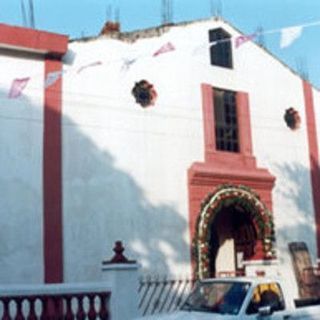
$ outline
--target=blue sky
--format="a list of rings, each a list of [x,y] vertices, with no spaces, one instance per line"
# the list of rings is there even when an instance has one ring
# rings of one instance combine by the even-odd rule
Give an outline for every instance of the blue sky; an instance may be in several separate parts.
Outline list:
[[[98,34],[106,19],[108,6],[119,8],[122,31],[128,31],[155,26],[161,24],[161,0],[34,0],[36,28],[58,33],[67,34],[72,38],[78,38],[82,36],[93,36]],[[245,33],[252,33],[261,25],[265,31],[291,26],[298,25],[320,20],[320,0],[179,0],[173,0],[173,22],[179,22],[210,17],[212,4],[221,10],[223,18]],[[320,26],[304,28],[302,35],[289,48],[280,49],[279,44],[280,34],[265,35],[265,41],[267,48],[283,61],[294,69],[302,68],[308,72],[310,81],[316,86],[320,88]],[[23,25],[21,10],[21,1],[28,7],[28,0],[1,0],[0,5],[0,22],[15,25]]]

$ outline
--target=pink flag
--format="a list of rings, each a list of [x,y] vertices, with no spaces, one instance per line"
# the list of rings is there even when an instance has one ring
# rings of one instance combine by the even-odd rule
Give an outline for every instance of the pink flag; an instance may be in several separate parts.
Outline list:
[[[94,62],[93,62],[89,64],[83,66],[78,69],[77,73],[79,73],[83,71],[83,70],[87,68],[96,66],[101,65],[102,65],[102,62],[100,61],[96,61]]]
[[[175,49],[175,48],[171,42],[168,42],[159,49],[153,54],[153,57],[155,57],[159,55],[167,52],[174,51]]]
[[[27,85],[30,79],[30,77],[25,77],[27,78],[15,79],[14,79],[11,86],[10,91],[8,95],[9,98],[15,98],[19,97],[24,89]]]
[[[255,38],[256,36],[255,32],[254,34],[246,35],[241,35],[237,37],[236,36],[235,43],[235,47],[237,48],[241,45]]]

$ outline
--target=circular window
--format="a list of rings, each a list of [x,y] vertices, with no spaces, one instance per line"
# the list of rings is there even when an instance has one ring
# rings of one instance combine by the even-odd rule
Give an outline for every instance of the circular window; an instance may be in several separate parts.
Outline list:
[[[140,104],[141,106],[145,108],[154,105],[157,98],[157,93],[152,84],[145,80],[140,80],[142,81],[137,82],[132,90],[132,93],[135,99],[136,103]]]
[[[294,108],[290,107],[291,108],[286,109],[284,117],[284,119],[287,125],[290,129],[295,130],[299,128],[301,124],[301,119],[299,113]]]

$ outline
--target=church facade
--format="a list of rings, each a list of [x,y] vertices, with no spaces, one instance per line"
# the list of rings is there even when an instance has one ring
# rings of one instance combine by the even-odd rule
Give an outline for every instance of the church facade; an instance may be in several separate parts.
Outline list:
[[[51,89],[51,99],[60,106],[51,110],[51,129],[42,133],[42,123],[33,138],[38,140],[38,151],[19,150],[20,139],[12,147],[17,166],[25,161],[18,153],[28,151],[37,176],[38,207],[35,212],[27,195],[25,200],[30,206],[28,213],[18,208],[8,219],[14,225],[19,214],[37,214],[29,230],[30,240],[36,231],[39,241],[32,246],[24,246],[22,236],[15,240],[22,255],[12,256],[8,247],[3,253],[9,266],[28,263],[33,282],[78,282],[99,280],[101,263],[118,239],[124,242],[127,257],[139,261],[144,273],[211,277],[227,274],[240,275],[258,271],[291,279],[295,276],[287,244],[298,241],[306,241],[315,265],[320,253],[320,234],[317,226],[320,218],[319,196],[320,188],[319,153],[320,129],[320,92],[260,46],[250,41],[237,45],[235,39],[244,39],[240,32],[224,21],[212,19],[128,33],[104,30],[104,34],[96,38],[70,41],[59,77],[46,84],[47,77],[42,78],[47,91]],[[8,199],[19,198],[23,182],[10,178],[18,193],[6,195],[7,207],[12,208]],[[40,99],[39,91],[29,89],[15,103],[29,94]],[[2,176],[13,168],[13,163],[7,160]],[[21,273],[11,277],[11,282],[21,282]],[[32,264],[26,258],[35,254],[37,250],[37,260]],[[48,142],[48,151],[42,147],[42,139]],[[8,243],[12,240],[7,233],[3,241]],[[21,110],[16,109],[14,117],[18,117]],[[8,279],[3,270],[1,280]],[[27,222],[31,216],[24,216]]]

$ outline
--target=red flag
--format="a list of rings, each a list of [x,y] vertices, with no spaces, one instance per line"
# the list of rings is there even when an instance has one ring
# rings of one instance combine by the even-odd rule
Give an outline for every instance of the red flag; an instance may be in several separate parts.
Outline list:
[[[175,48],[171,42],[168,42],[159,49],[153,54],[153,57],[155,57],[159,55],[167,52],[174,51],[175,49]]]
[[[15,98],[19,97],[24,89],[27,85],[30,79],[30,77],[25,77],[27,78],[15,79],[14,79],[11,86],[10,91],[8,95],[9,98]]]
[[[97,61],[90,63],[86,65],[82,66],[78,69],[77,73],[79,73],[88,68],[100,65],[102,65],[102,62],[100,61]]]

